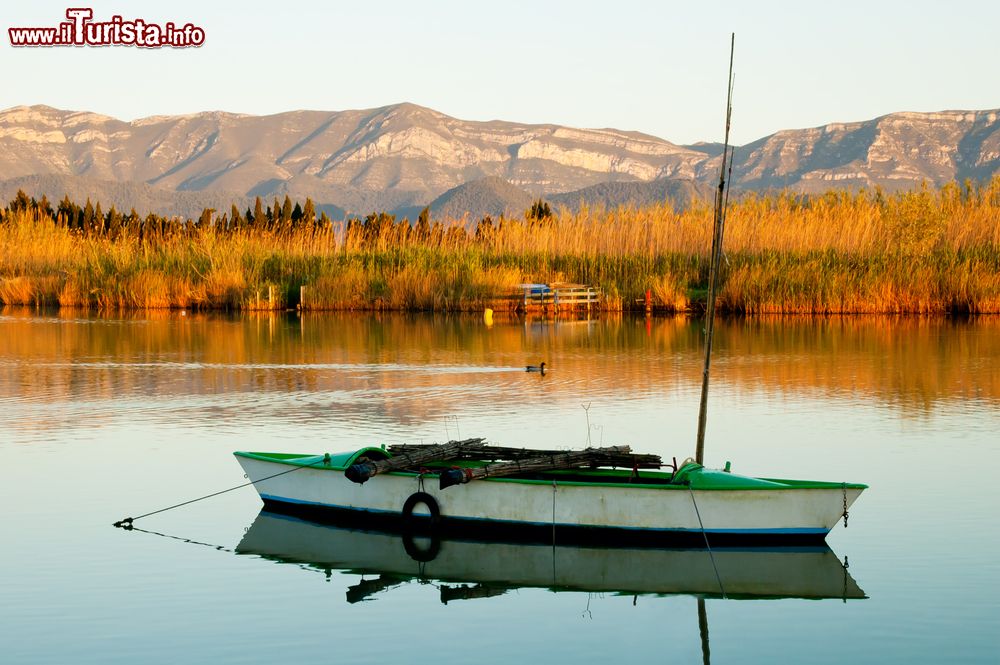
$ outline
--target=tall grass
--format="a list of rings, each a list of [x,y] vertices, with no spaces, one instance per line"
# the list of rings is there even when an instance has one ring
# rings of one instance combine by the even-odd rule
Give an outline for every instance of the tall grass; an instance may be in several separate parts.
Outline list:
[[[666,203],[638,208],[564,210],[547,219],[504,219],[467,230],[455,221],[424,229],[383,217],[353,224],[308,224],[288,229],[234,228],[218,224],[191,226],[169,233],[121,229],[112,234],[61,225],[35,208],[6,210],[0,228],[0,302],[5,304],[54,305],[95,308],[356,309],[460,310],[514,308],[517,299],[508,298],[522,282],[580,282],[601,288],[606,310],[629,309],[649,291],[655,308],[674,312],[698,307],[704,298],[712,213],[705,203],[679,213]],[[731,205],[727,219],[720,307],[727,311],[805,313],[1000,312],[1000,180],[978,187],[952,185],[888,195],[878,191],[836,192],[808,199],[785,193],[749,196]]]

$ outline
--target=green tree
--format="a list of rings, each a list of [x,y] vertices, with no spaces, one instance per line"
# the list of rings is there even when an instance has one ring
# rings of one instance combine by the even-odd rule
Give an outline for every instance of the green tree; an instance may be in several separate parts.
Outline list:
[[[255,202],[254,210],[252,218],[253,223],[258,226],[263,226],[264,215],[265,215],[262,202],[260,196],[257,196]]]
[[[532,205],[526,214],[526,219],[538,221],[548,220],[552,217],[552,213],[549,204],[539,197]]]
[[[82,223],[85,230],[89,230],[93,227],[95,214],[94,208],[88,196],[85,206],[84,206]]]
[[[305,203],[302,213],[302,219],[307,224],[312,224],[315,220],[316,217],[314,204],[311,198],[307,197]]]
[[[430,234],[430,206],[423,208],[418,217],[417,223],[415,227],[415,239],[419,241],[423,241],[428,239]]]
[[[111,234],[117,237],[120,233],[122,228],[122,217],[113,204],[107,215],[107,223],[106,227]]]
[[[9,204],[8,208],[11,212],[24,211],[28,210],[34,204],[34,200],[29,198],[25,192],[21,189],[19,189],[16,194],[15,198]]]
[[[54,212],[46,195],[43,195],[36,205],[36,208],[40,216],[50,219],[54,217]]]
[[[71,228],[76,226],[78,207],[70,201],[68,195],[65,195],[63,200],[59,204],[57,208],[57,215],[60,225],[69,225]]]

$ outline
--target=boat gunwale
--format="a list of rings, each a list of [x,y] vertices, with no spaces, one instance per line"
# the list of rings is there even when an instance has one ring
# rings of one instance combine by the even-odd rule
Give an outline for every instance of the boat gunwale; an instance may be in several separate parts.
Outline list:
[[[324,455],[310,454],[293,455],[288,453],[273,453],[234,451],[234,456],[270,463],[327,471],[344,471],[363,453],[370,450],[382,452],[382,448],[368,447],[349,453],[330,454],[330,458],[346,459],[345,465],[326,463]],[[768,478],[746,476],[751,479],[776,484],[759,486],[739,484],[715,486],[703,486],[691,488],[697,492],[734,491],[844,490],[867,490],[869,485],[857,483]],[[679,490],[690,489],[690,484],[652,483],[633,483],[523,478],[509,477],[493,478],[485,477],[475,482],[511,483],[526,485],[541,485],[550,486],[554,481],[563,487],[592,487],[651,490]],[[590,474],[620,478],[629,476],[633,472],[622,469],[599,468],[595,469],[558,470],[546,472],[551,475]],[[422,474],[409,471],[390,471],[383,475],[410,478],[416,478]],[[668,475],[662,471],[642,470],[642,474],[664,477]],[[456,464],[440,462],[449,466],[428,466],[440,469],[474,461],[464,460]]]

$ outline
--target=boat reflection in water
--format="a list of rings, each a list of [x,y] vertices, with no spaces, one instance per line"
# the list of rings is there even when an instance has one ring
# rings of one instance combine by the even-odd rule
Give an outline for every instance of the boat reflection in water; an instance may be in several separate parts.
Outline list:
[[[441,601],[498,596],[513,588],[532,587],[554,590],[657,595],[683,594],[704,597],[755,599],[773,598],[840,599],[867,598],[829,546],[766,548],[630,549],[450,540],[425,535],[417,536],[359,530],[335,524],[319,523],[265,510],[258,515],[235,551],[276,561],[308,565],[328,573],[334,570],[361,575],[377,575],[377,579],[365,579],[348,589],[347,600],[353,603],[405,582],[433,580],[441,582]]]

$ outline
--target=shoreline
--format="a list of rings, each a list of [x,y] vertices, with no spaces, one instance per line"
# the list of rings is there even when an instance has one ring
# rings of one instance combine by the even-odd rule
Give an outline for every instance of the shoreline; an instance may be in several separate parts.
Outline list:
[[[521,303],[519,284],[570,282],[590,286],[602,292],[598,312],[645,312],[648,303],[655,314],[699,313],[705,306],[711,209],[703,204],[678,212],[667,203],[638,208],[562,211],[540,218],[484,219],[474,225],[455,220],[431,221],[423,214],[416,225],[383,213],[339,223],[307,216],[287,221],[277,215],[235,225],[208,211],[198,223],[120,215],[117,211],[74,214],[72,202],[59,204],[71,215],[53,211],[47,202],[20,197],[0,212],[0,305],[56,306],[98,310],[355,311],[454,312],[515,312]],[[1000,314],[1000,177],[979,188],[953,186],[892,194],[835,192],[807,199],[784,192],[765,196],[748,195],[730,206],[726,224],[727,244],[716,308],[728,314]]]

